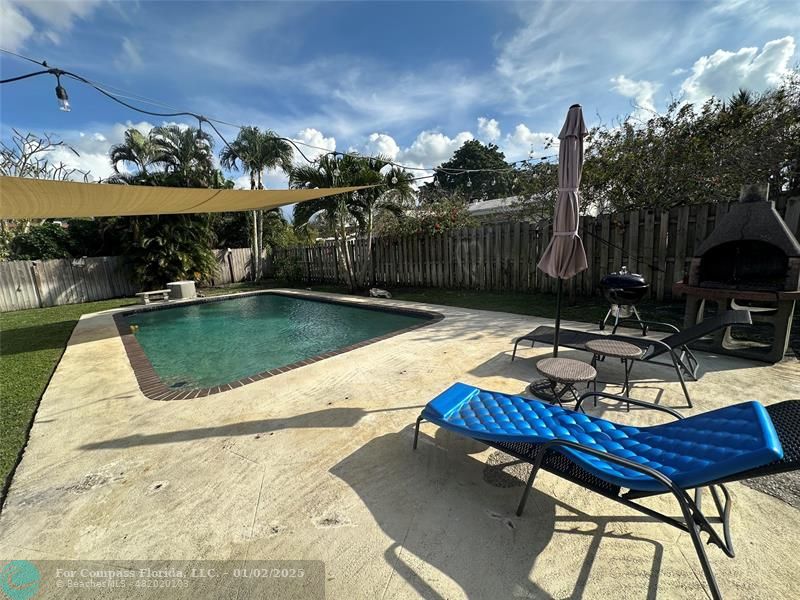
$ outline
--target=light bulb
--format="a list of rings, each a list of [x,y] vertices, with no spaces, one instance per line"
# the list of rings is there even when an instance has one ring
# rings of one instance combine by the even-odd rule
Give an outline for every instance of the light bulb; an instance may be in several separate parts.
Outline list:
[[[395,176],[393,176],[391,180],[391,183],[394,185],[398,183],[398,178]]]
[[[337,168],[333,171],[333,175],[336,177],[338,177],[341,175],[341,171]]]
[[[471,179],[468,178],[467,183],[466,181],[466,186],[469,187],[473,186],[472,185]]]
[[[440,181],[435,176],[433,183],[435,187],[440,187]]]
[[[67,112],[71,111],[68,95],[66,89],[59,83],[55,89],[58,102],[60,110]]]
[[[491,182],[492,187],[493,186],[496,185],[496,180],[494,177]]]

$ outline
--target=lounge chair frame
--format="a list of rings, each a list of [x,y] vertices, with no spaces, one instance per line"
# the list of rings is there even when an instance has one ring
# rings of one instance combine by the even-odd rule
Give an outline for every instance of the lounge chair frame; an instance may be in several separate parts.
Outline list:
[[[687,345],[719,329],[737,325],[753,324],[749,311],[730,310],[682,331],[672,324],[650,321],[640,321],[649,327],[655,325],[667,328],[672,333],[663,339],[591,332],[566,329],[560,331],[559,344],[564,347],[585,351],[584,343],[594,339],[614,339],[624,341],[642,348],[644,352],[639,361],[673,368],[679,380],[689,408],[694,407],[686,383],[686,377],[694,381],[698,380],[699,362],[696,356]],[[512,362],[515,359],[519,343],[523,341],[530,341],[533,348],[536,342],[550,345],[554,344],[554,328],[547,326],[542,326],[516,339],[512,354]],[[657,359],[663,355],[669,356],[669,362]]]
[[[701,533],[709,534],[708,543],[716,545],[729,557],[735,557],[730,528],[731,495],[723,483],[754,477],[800,469],[800,400],[794,400],[767,407],[783,445],[785,455],[782,460],[735,476],[694,488],[694,499],[689,495],[688,490],[680,487],[659,471],[638,463],[567,440],[552,440],[545,443],[499,442],[476,439],[517,459],[532,464],[532,469],[516,512],[517,516],[521,516],[539,470],[543,469],[576,484],[690,534],[713,599],[721,600],[722,596],[703,544]],[[557,450],[566,446],[648,475],[664,485],[665,490],[658,492],[627,491],[588,472]],[[684,416],[670,408],[648,402],[599,391],[589,391],[581,395],[575,410],[579,410],[584,400],[601,398],[624,402],[667,413],[679,420]],[[669,516],[634,501],[638,499],[670,493],[676,500],[682,513],[682,519]],[[705,486],[709,489],[715,505],[717,516],[722,528],[720,534],[702,511],[702,490]],[[421,414],[416,421],[413,449],[417,449],[419,426],[424,419]]]

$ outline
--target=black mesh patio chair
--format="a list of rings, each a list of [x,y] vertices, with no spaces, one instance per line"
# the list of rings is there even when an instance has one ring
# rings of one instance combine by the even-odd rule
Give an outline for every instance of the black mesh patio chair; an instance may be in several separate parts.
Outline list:
[[[488,445],[533,466],[516,513],[521,516],[538,472],[542,469],[690,534],[712,596],[716,600],[722,597],[701,537],[703,533],[708,535],[708,544],[716,545],[729,557],[735,557],[730,530],[731,497],[725,483],[800,469],[800,400],[791,400],[765,407],[756,402],[745,402],[685,418],[673,409],[608,393],[592,391],[582,394],[575,411],[540,401],[483,390],[458,382],[426,405],[416,422],[413,448],[417,447],[420,422],[425,420]],[[607,398],[665,412],[678,420],[648,427],[622,425],[578,412],[582,402],[589,398]],[[641,499],[665,494],[675,497],[681,512],[681,517],[670,516],[638,503]],[[702,492],[709,490],[721,527],[720,533],[702,510]]]
[[[598,339],[616,339],[636,345],[644,351],[639,361],[674,368],[689,406],[692,407],[692,401],[686,385],[685,377],[696,380],[699,367],[698,359],[688,345],[717,331],[735,325],[752,325],[751,312],[742,310],[726,311],[681,331],[672,324],[643,321],[648,325],[660,325],[673,332],[662,339],[647,337],[619,335],[569,329],[561,329],[559,333],[559,346],[584,351],[586,342]],[[515,358],[518,346],[522,341],[531,341],[531,348],[537,343],[553,346],[555,339],[555,328],[548,326],[542,326],[516,339],[512,355],[512,362]],[[659,360],[668,356],[669,361]]]

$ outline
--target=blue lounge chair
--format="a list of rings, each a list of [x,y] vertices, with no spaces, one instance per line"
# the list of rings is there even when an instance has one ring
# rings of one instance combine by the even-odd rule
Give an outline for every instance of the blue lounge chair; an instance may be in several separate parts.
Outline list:
[[[702,531],[731,558],[734,554],[729,528],[731,497],[723,483],[800,468],[800,399],[765,407],[756,402],[747,402],[684,418],[672,409],[633,399],[630,403],[668,413],[679,420],[655,426],[639,427],[618,424],[578,412],[586,398],[606,398],[625,401],[630,399],[602,392],[588,392],[579,398],[575,411],[536,400],[488,391],[457,382],[427,404],[417,419],[414,440],[416,450],[421,420],[427,420],[441,427],[483,442],[533,466],[517,511],[521,515],[538,470],[542,468],[684,531],[690,534],[713,597],[717,600],[721,595],[700,536]],[[673,494],[680,507],[683,519],[671,517],[640,504],[634,500],[664,493]],[[701,488],[709,488],[722,524],[722,537],[701,510]],[[695,489],[694,500],[687,492]]]

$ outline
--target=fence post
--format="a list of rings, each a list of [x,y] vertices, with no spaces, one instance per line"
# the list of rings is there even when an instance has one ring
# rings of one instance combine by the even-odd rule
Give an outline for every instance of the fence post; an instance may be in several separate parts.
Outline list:
[[[40,279],[37,267],[37,261],[31,261],[30,269],[31,271],[34,286],[34,290],[37,301],[40,308],[44,308],[41,291],[40,283]]]

